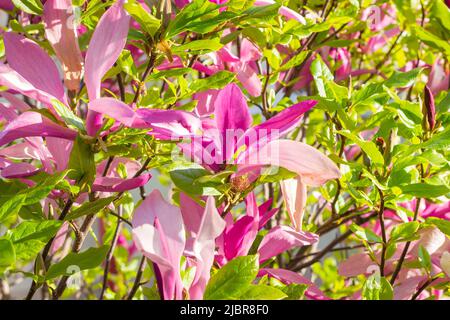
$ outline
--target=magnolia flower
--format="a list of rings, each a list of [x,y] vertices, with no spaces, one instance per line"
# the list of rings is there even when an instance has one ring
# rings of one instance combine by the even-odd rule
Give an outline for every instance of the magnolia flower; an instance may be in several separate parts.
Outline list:
[[[166,300],[183,298],[183,285],[180,273],[180,263],[183,252],[192,259],[192,265],[196,268],[194,279],[188,290],[191,299],[201,299],[210,275],[210,271],[214,258],[215,240],[223,231],[225,224],[218,213],[212,197],[208,198],[203,212],[194,223],[185,226],[181,209],[166,202],[158,190],[154,190],[142,203],[137,209],[133,218],[133,238],[138,249],[148,258],[155,263],[161,276],[158,286],[162,294],[162,298]],[[190,232],[190,239],[186,240],[186,231]]]

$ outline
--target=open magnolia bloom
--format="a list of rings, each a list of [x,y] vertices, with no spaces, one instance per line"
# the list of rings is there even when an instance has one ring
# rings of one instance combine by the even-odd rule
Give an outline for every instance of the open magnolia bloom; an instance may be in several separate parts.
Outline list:
[[[215,240],[222,232],[225,227],[225,223],[217,211],[212,196],[207,199],[205,209],[195,222],[185,225],[181,209],[166,202],[158,190],[154,190],[142,203],[135,212],[133,219],[133,238],[139,250],[156,265],[155,273],[160,275],[158,286],[163,298],[167,300],[183,298],[183,289],[187,290],[191,299],[201,299],[210,275],[210,270],[213,264],[215,248]],[[196,269],[193,281],[189,288],[183,288],[180,271],[181,257],[183,253],[190,258],[192,264]],[[191,235],[186,240],[186,231]]]

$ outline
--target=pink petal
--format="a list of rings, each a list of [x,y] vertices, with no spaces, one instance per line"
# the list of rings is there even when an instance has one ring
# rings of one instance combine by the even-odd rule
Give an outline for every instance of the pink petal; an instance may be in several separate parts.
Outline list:
[[[248,92],[251,96],[256,97],[260,96],[262,91],[262,83],[258,76],[257,72],[249,65],[247,64],[242,64],[239,68],[239,70],[237,74],[237,79],[241,82],[243,86]]]
[[[59,73],[55,64],[45,51],[36,43],[18,34],[12,32],[4,33],[4,39],[6,58],[10,67],[17,72],[37,89],[48,93],[62,102],[66,102],[64,88],[61,82]]]
[[[159,134],[168,138],[173,138],[177,139],[192,136],[200,132],[201,126],[201,120],[193,114],[188,112],[177,110],[169,110],[147,109],[141,108],[136,111],[138,116],[153,129],[152,133],[154,132]]]
[[[62,171],[66,169],[68,164],[69,158],[68,156],[72,150],[73,142],[68,140],[61,139],[59,138],[47,137],[46,142],[47,148],[51,154],[54,162],[56,166],[56,171]]]
[[[133,219],[133,238],[138,249],[147,257],[157,264],[161,273],[163,284],[164,299],[182,299],[182,284],[180,274],[180,261],[185,245],[185,239],[184,228],[180,209],[166,202],[163,198],[159,190],[154,190],[142,203],[136,210]]]
[[[194,100],[198,101],[195,111],[198,116],[206,116],[210,115],[215,112],[214,111],[215,101],[218,95],[219,91],[214,89],[211,89],[206,91],[194,94]]]
[[[394,300],[409,300],[413,294],[417,291],[417,289],[421,283],[427,279],[427,276],[415,276],[409,278],[405,280],[400,284],[394,287]]]
[[[305,296],[312,300],[331,300],[326,296],[325,296],[321,290],[313,283],[308,279],[299,274],[289,270],[281,269],[275,269],[265,268],[260,270],[259,276],[268,275],[277,279],[281,281],[286,284],[304,284],[309,285],[305,293]]]
[[[19,92],[31,98],[44,103],[49,106],[53,105],[52,104],[52,99],[56,99],[53,95],[45,91],[39,89],[26,79],[20,74],[9,66],[0,63],[0,85],[4,86],[8,88]]]
[[[82,73],[83,64],[83,60],[79,46],[74,23],[74,14],[71,0],[47,0],[44,5],[43,19],[45,26],[45,33],[56,54],[63,65],[64,75],[64,80],[66,87],[70,90],[78,90]]]
[[[284,16],[288,19],[292,19],[296,20],[302,24],[306,24],[306,22],[305,18],[298,13],[287,7],[283,6],[281,6],[279,10],[279,13]],[[275,4],[275,1],[271,0],[256,0],[254,3],[255,6],[265,6],[273,4]]]
[[[56,137],[69,140],[74,140],[77,134],[76,131],[60,126],[40,114],[36,112],[25,112],[7,125],[0,134],[0,146],[2,146],[20,138],[31,137]]]
[[[185,227],[191,234],[196,235],[200,228],[201,222],[202,217],[204,213],[204,209],[196,202],[184,193],[180,191],[180,207]]]
[[[295,230],[300,231],[302,230],[303,218],[304,210],[306,205],[307,197],[307,189],[300,176],[296,177],[298,178],[292,179],[284,180],[280,182],[282,192],[286,207],[287,210]]]
[[[195,300],[203,298],[203,294],[210,277],[210,270],[213,264],[215,249],[215,239],[221,235],[226,226],[226,222],[220,216],[215,206],[215,202],[213,197],[208,197],[198,232],[193,245],[193,250],[197,260],[197,265],[196,274],[189,290],[190,298]]]
[[[281,253],[291,249],[295,247],[310,245],[318,241],[320,239],[317,235],[307,232],[297,231],[288,226],[277,226],[272,228],[269,232],[263,239],[259,246],[258,251],[260,255],[260,261],[262,262]]]
[[[226,132],[226,130],[233,130],[237,129],[246,130],[252,125],[252,118],[249,111],[245,97],[242,92],[236,84],[228,84],[225,88],[221,89],[215,103],[215,117],[218,129],[222,132]]]
[[[112,177],[102,177],[96,178],[92,187],[92,191],[105,192],[122,192],[135,189],[139,187],[143,186],[150,180],[151,176],[150,174],[145,174],[138,177],[128,179],[124,179]]]
[[[10,103],[11,107],[19,111],[24,112],[30,110],[30,106],[22,100],[18,98],[14,95],[5,91],[3,92],[1,92],[1,97],[2,96]]]
[[[114,119],[128,127],[133,128],[141,128],[148,127],[145,122],[141,120],[134,110],[129,106],[121,101],[111,98],[101,98],[93,100],[89,104],[89,110],[97,112],[101,115],[102,114],[106,115]]]
[[[123,7],[124,0],[119,0],[110,7],[103,15],[98,23],[90,42],[86,55],[85,64],[85,81],[90,101],[100,97],[101,82],[102,78],[113,65],[119,56],[126,43],[130,19],[130,17]],[[93,111],[89,111],[87,121],[87,130],[89,135],[95,135],[102,124],[102,120],[101,115]]]
[[[255,152],[251,153],[247,159],[239,159],[238,164],[242,165],[240,170],[245,170],[245,166],[259,166],[270,165],[283,167],[301,176],[304,183],[316,186],[323,184],[328,180],[340,177],[340,171],[334,162],[311,146],[300,142],[282,139],[278,139],[270,142]]]
[[[249,147],[240,157],[245,157],[250,153],[254,152],[255,148],[260,148],[269,141],[280,138],[287,134],[298,126],[303,115],[317,104],[317,101],[312,100],[308,100],[296,104],[282,111],[275,116],[266,121],[247,130],[243,136],[238,140],[238,147],[245,144]]]
[[[244,255],[248,254],[246,242],[251,242],[249,241],[245,241],[246,235],[251,233],[254,228],[255,221],[254,217],[248,216],[242,217],[233,224],[232,227],[225,232],[223,240],[224,253],[227,260],[231,260],[238,256]]]
[[[30,164],[25,162],[20,162],[22,163],[14,163],[1,170],[1,176],[4,178],[10,179],[17,178],[23,178],[28,177],[34,175],[41,170],[39,169],[34,166]]]
[[[339,275],[346,277],[353,277],[362,274],[371,274],[376,269],[371,269],[371,267],[377,267],[377,263],[373,262],[367,253],[359,253],[351,256],[346,260],[340,263],[338,271]]]

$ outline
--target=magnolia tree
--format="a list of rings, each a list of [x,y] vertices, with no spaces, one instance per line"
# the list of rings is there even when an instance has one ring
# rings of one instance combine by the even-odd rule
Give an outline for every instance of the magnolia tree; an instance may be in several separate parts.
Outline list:
[[[450,25],[449,1],[308,0],[298,1],[248,0],[106,0],[4,0],[0,2],[2,13],[0,80],[0,296],[4,299],[301,299],[444,299],[449,297],[450,261],[449,91]]]

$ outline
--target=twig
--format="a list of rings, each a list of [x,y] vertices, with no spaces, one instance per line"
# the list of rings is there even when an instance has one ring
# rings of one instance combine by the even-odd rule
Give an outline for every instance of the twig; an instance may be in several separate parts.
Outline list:
[[[122,220],[118,219],[116,225],[116,226],[111,244],[106,257],[104,270],[102,286],[102,289],[99,296],[99,300],[103,300],[107,285],[110,266],[110,263],[113,257],[114,251],[117,245],[117,243],[120,233]],[[122,214],[122,208],[123,207],[119,206],[118,214],[121,218]]]
[[[132,300],[138,289],[139,288],[141,279],[145,268],[145,265],[146,259],[144,255],[141,259],[136,276],[133,286],[129,293],[126,297],[126,300]]]

